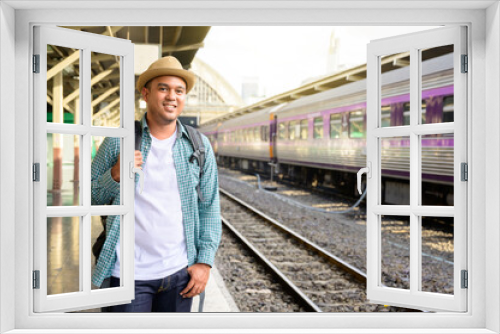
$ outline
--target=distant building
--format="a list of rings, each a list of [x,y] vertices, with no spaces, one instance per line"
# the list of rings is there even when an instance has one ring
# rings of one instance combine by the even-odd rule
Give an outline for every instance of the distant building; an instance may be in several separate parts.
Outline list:
[[[263,99],[265,95],[260,92],[259,77],[244,77],[242,85],[242,93],[241,95],[245,106],[246,105],[250,105]]]

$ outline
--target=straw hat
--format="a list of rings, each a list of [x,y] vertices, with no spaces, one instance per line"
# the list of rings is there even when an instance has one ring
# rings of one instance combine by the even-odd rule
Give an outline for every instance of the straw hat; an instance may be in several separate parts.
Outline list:
[[[186,83],[186,95],[192,88],[196,80],[196,76],[192,72],[183,69],[181,64],[176,58],[171,56],[167,56],[159,59],[150,65],[148,69],[139,76],[136,86],[137,90],[140,92],[147,82],[156,77],[169,75],[170,76],[176,76],[182,78]]]

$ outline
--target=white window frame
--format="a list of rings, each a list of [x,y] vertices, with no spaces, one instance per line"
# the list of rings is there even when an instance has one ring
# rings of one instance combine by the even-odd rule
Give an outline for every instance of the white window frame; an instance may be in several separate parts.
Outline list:
[[[204,332],[206,328],[223,329],[227,332],[234,332],[231,328],[267,328],[269,332],[292,332],[283,328],[300,328],[299,332],[356,332],[353,327],[360,333],[415,333],[409,328],[419,328],[422,333],[466,332],[471,333],[491,333],[500,331],[499,311],[500,263],[498,257],[486,257],[485,254],[499,254],[500,231],[497,223],[500,219],[500,176],[498,172],[500,161],[500,137],[498,133],[500,100],[498,92],[500,88],[500,12],[497,1],[475,2],[471,1],[457,2],[437,1],[408,5],[398,2],[371,1],[369,9],[363,7],[367,3],[338,1],[324,2],[298,1],[293,3],[248,1],[239,3],[225,3],[223,10],[215,0],[203,3],[175,2],[154,3],[149,7],[129,2],[116,3],[103,1],[71,4],[67,2],[25,2],[5,1],[0,4],[0,63],[2,74],[0,79],[1,115],[0,148],[1,216],[0,287],[1,301],[0,308],[1,332],[24,333],[41,333],[43,328],[68,333],[70,328],[88,328],[91,333],[105,333],[118,328],[137,328],[139,323],[170,333],[190,328],[190,332]],[[468,292],[469,312],[462,314],[447,313],[431,314],[201,314],[141,315],[45,314],[32,314],[31,263],[24,260],[29,257],[30,231],[33,213],[25,208],[31,207],[32,184],[29,180],[31,175],[32,107],[26,97],[29,92],[31,31],[34,24],[82,25],[267,25],[319,25],[400,25],[408,25],[464,24],[469,27],[469,52],[470,59],[468,132],[472,134],[468,146],[470,154],[468,219],[471,223],[468,232],[470,240],[468,244],[469,286]],[[50,6],[74,6],[82,9],[43,10]],[[8,199],[15,184],[15,201]],[[3,162],[15,160],[15,169]],[[12,125],[13,111],[15,111],[15,127],[8,129]],[[404,7],[408,9],[391,9],[391,6]],[[16,96],[11,101],[4,96]],[[8,79],[3,73],[13,74]],[[134,5],[144,10],[133,9]],[[136,333],[144,332],[144,327]]]
[[[367,165],[371,170],[367,182],[367,297],[371,302],[428,310],[455,311],[462,312],[467,310],[467,290],[461,287],[461,270],[467,270],[466,228],[467,224],[467,201],[466,192],[468,182],[461,181],[461,163],[467,163],[467,135],[465,122],[467,113],[467,73],[461,73],[461,55],[466,55],[466,28],[462,26],[450,26],[372,41],[368,46],[367,75]],[[421,51],[445,45],[454,45],[453,59],[454,111],[454,122],[447,123],[421,124],[422,70]],[[450,295],[422,291],[422,247],[421,220],[423,216],[438,217],[454,217],[453,235],[454,243],[453,279],[454,293]],[[421,138],[424,134],[454,133],[454,206],[422,206],[422,173]],[[409,126],[382,127],[381,121],[382,83],[381,62],[382,56],[398,54],[404,52],[410,52],[409,78],[410,88],[411,121]],[[386,287],[381,285],[382,267],[382,236],[381,219],[382,215],[408,216],[410,222],[409,245],[409,262],[410,282],[409,289]],[[408,137],[410,141],[410,203],[406,205],[383,205],[381,195],[381,139],[388,138]]]
[[[133,74],[134,62],[134,46],[130,41],[126,40],[50,26],[34,26],[34,54],[39,55],[39,73],[33,73],[34,131],[34,162],[40,164],[40,181],[33,184],[34,217],[33,224],[34,237],[33,258],[34,270],[38,270],[40,279],[39,288],[34,290],[34,312],[73,311],[117,304],[129,303],[134,297],[134,248],[134,174],[129,172],[134,160],[134,94],[134,78]],[[79,50],[80,67],[79,94],[81,124],[68,124],[50,123],[46,121],[47,97],[47,45],[55,45]],[[79,217],[79,292],[47,295],[48,272],[47,267],[47,221],[48,217]],[[81,145],[80,158],[80,206],[47,206],[47,137],[48,133],[55,133],[79,136]],[[92,216],[119,215],[121,220],[120,224],[121,266],[121,286],[116,288],[91,290],[91,222]],[[92,125],[91,88],[91,51],[116,56],[120,62],[120,116],[121,124],[120,128],[98,127]],[[91,205],[91,141],[93,136],[120,138],[121,144],[120,175],[120,205]]]

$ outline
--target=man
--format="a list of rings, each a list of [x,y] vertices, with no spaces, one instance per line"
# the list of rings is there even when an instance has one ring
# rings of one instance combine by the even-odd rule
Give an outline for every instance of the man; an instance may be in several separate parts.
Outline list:
[[[195,82],[195,74],[183,69],[176,57],[164,57],[153,63],[139,78],[136,86],[147,105],[147,111],[141,121],[142,132],[141,151],[135,150],[135,166],[144,169],[144,188],[142,194],[136,191],[135,196],[135,298],[132,303],[110,307],[110,312],[190,312],[192,298],[204,291],[221,237],[221,224],[216,161],[208,139],[203,135],[206,157],[201,178],[198,161],[189,162],[193,148],[186,129],[178,120],[184,106],[187,93],[191,90]],[[120,140],[116,138],[106,138],[101,145],[92,163],[92,205],[120,204],[120,162],[119,158]],[[119,216],[108,216],[106,223],[106,238],[91,281],[99,287],[105,279],[111,276],[110,287],[120,286],[120,273]],[[196,187],[199,182],[202,195],[199,199]]]

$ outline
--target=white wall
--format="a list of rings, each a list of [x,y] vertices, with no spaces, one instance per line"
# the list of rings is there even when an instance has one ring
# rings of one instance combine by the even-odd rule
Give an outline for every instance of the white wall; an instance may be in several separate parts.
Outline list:
[[[486,188],[486,220],[494,223],[487,224],[486,237],[486,256],[490,256],[495,259],[493,266],[486,266],[486,302],[489,306],[486,310],[486,328],[500,333],[500,287],[494,278],[500,277],[500,249],[499,244],[500,226],[500,174],[499,170],[500,162],[500,118],[499,114],[500,104],[499,84],[500,72],[500,5],[496,3],[488,8],[486,23],[486,65],[487,72],[486,81],[487,93],[485,115],[486,121],[485,166],[485,173],[487,177]]]
[[[0,221],[11,223],[0,225],[0,254],[12,253],[15,228],[15,204],[14,200],[15,182],[15,170],[14,165],[15,159],[14,140],[15,136],[14,125],[14,105],[15,55],[15,11],[9,6],[4,3],[0,2],[0,117]],[[15,284],[14,277],[14,256],[1,256],[0,261],[0,314],[0,333],[14,328],[14,308],[11,302],[14,298],[14,288]]]
[[[16,179],[15,219],[18,261],[16,267],[17,303],[17,327],[27,320],[26,307],[19,305],[28,303],[31,290],[27,288],[30,284],[30,266],[22,256],[29,254],[29,226],[32,217],[27,209],[30,205],[30,141],[32,130],[30,123],[30,107],[28,99],[30,54],[29,43],[29,22],[56,23],[106,22],[119,24],[125,21],[137,24],[184,24],[253,24],[259,19],[263,22],[315,24],[336,22],[365,24],[398,20],[403,24],[407,24],[407,12],[379,10],[362,11],[308,10],[269,10],[265,12],[253,10],[231,12],[217,9],[205,10],[154,10],[117,11],[113,10],[92,11],[88,10],[21,10],[16,13],[16,60],[17,70],[14,77],[13,31],[14,17],[13,10],[1,4],[0,11],[0,69],[2,73],[0,81],[0,179],[1,248],[2,256],[0,282],[1,293],[0,312],[1,331],[13,325],[14,298],[11,287],[14,267],[12,253],[4,251],[7,247],[13,251],[12,241],[14,222],[12,190]],[[473,35],[474,48],[477,52],[472,55],[472,69],[474,97],[472,125],[469,129],[474,140],[470,173],[474,179],[474,188],[470,198],[474,202],[472,216],[474,245],[473,254],[499,254],[500,188],[499,166],[500,162],[499,110],[500,46],[499,36],[500,18],[498,5],[488,9],[488,20],[484,23],[484,11],[456,11],[452,10],[431,12],[423,10],[412,10],[412,19],[431,24],[448,20],[453,16],[453,22],[474,22]],[[475,292],[472,301],[474,313],[483,315],[485,311],[483,296],[487,296],[487,327],[500,332],[499,311],[499,289],[498,282],[500,263],[498,258],[483,276],[485,261],[472,261],[471,279],[487,283],[486,291]],[[316,328],[327,328],[335,325],[334,321],[351,324],[352,317],[296,317],[276,316],[274,327],[286,322],[299,328],[306,326],[303,319],[316,321]],[[188,323],[194,327],[222,327],[228,324],[228,318],[206,317],[202,323]],[[257,327],[267,325],[255,321],[256,317],[242,317],[239,326]],[[173,317],[169,320],[171,328],[185,328],[185,319]],[[470,325],[469,320],[464,317],[457,322],[455,317],[447,322],[454,327]],[[104,327],[109,325],[98,321],[90,323],[85,318],[77,319],[84,326]],[[52,318],[45,317],[39,321],[49,328],[65,324],[54,324]],[[484,42],[481,31],[486,28],[488,36],[486,56],[481,47]],[[395,327],[378,317],[376,327]],[[475,327],[483,327],[484,316],[474,323]],[[15,176],[12,163],[14,159],[14,142],[17,148],[15,152],[16,170]],[[368,324],[362,322],[355,324],[360,328],[367,328]],[[14,91],[13,78],[17,78],[17,86]],[[416,327],[425,327],[429,324],[415,324]],[[488,236],[486,246],[483,238],[484,234]],[[485,193],[491,196],[485,201]],[[485,55],[488,67],[484,66]],[[487,90],[484,84],[487,76]],[[482,274],[474,276],[474,272]]]

